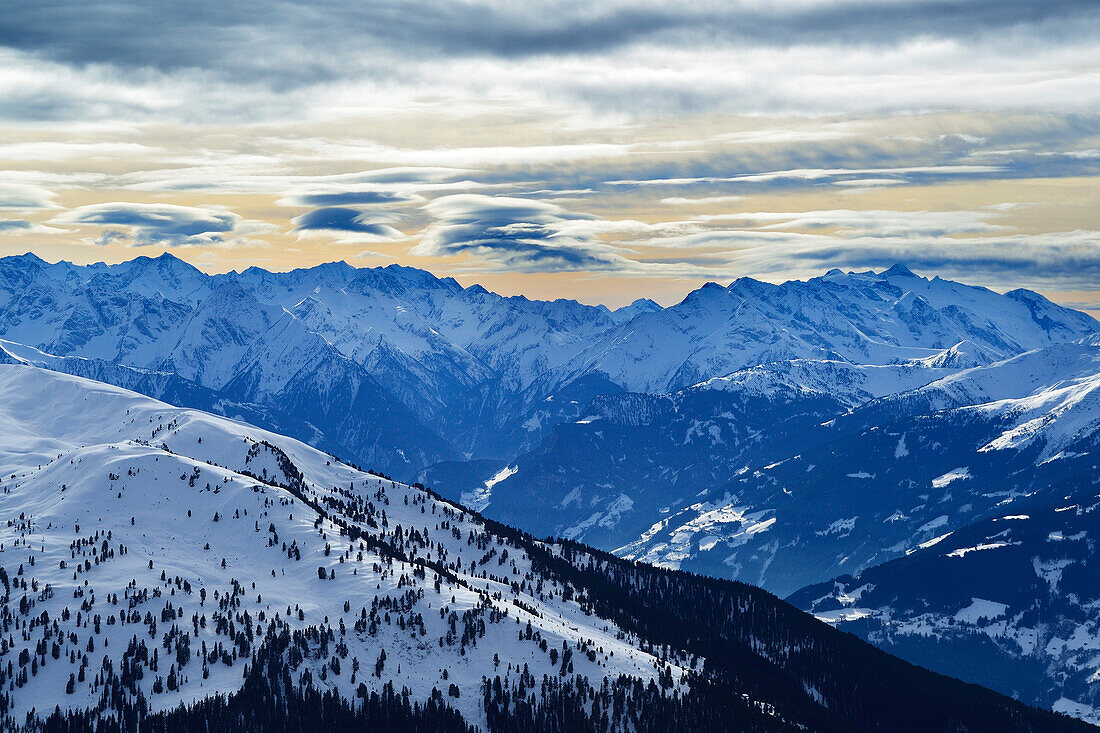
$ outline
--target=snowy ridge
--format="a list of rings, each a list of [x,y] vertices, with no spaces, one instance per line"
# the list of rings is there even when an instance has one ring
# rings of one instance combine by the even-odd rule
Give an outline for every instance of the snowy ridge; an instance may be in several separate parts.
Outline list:
[[[1015,400],[1029,397],[1065,384],[1086,381],[1100,371],[1100,347],[1086,344],[1067,343],[1030,351],[996,363],[967,369],[931,382],[909,395],[900,395],[887,399],[901,402],[915,397],[926,398],[934,409],[940,409]]]
[[[132,636],[144,641],[151,655],[165,633],[174,642],[161,650],[161,665],[134,682],[156,710],[239,687],[253,634],[242,617],[262,626],[277,616],[291,628],[339,628],[341,669],[327,658],[304,662],[316,680],[353,700],[360,682],[378,690],[386,680],[410,688],[417,699],[428,699],[432,689],[456,684],[463,695],[451,701],[470,721],[478,721],[481,677],[497,673],[494,653],[539,675],[558,671],[537,641],[601,651],[574,655],[570,666],[591,680],[625,674],[649,681],[664,667],[612,623],[585,615],[550,579],[535,593],[531,564],[522,549],[492,539],[474,517],[419,490],[358,471],[299,442],[206,414],[172,407],[114,387],[23,366],[0,366],[0,472],[0,510],[13,520],[0,533],[10,587],[5,600],[8,614],[23,605],[31,616],[48,615],[47,646],[58,644],[58,656],[46,653],[12,695],[12,714],[94,705],[99,693],[97,660],[67,694],[65,687],[87,651],[121,662]],[[322,505],[363,499],[370,535],[407,553],[405,562],[349,539],[337,523],[318,514],[305,499]],[[475,639],[454,637],[453,615],[472,617]],[[423,563],[427,558],[461,569],[439,575]],[[528,621],[537,635],[531,642],[515,640]],[[381,676],[370,674],[383,648],[388,651]],[[199,650],[224,650],[209,661],[197,657]],[[297,485],[298,497],[278,485]],[[683,674],[677,662],[672,665],[673,679]],[[221,624],[237,622],[236,635]]]
[[[742,277],[725,288],[711,283],[692,293],[679,304],[654,313],[643,314],[613,329],[583,352],[567,367],[573,375],[599,370],[630,391],[665,392],[754,365],[793,359],[826,359],[878,365],[934,357],[965,342],[971,359],[1005,358],[1027,350],[1084,337],[1098,330],[1096,321],[1085,314],[1064,309],[1027,290],[1003,294],[946,280],[921,278],[899,266],[884,272],[846,273],[835,270],[819,278],[773,285]]]
[[[986,366],[972,368],[944,377],[918,389],[884,398],[883,405],[917,405],[927,411],[955,409],[980,413],[984,418],[1002,422],[1002,432],[982,447],[985,451],[1023,448],[1038,442],[1045,446],[1041,461],[1051,458],[1069,444],[1095,433],[1100,426],[1100,347],[1086,344],[1062,344],[1026,353]]]
[[[772,285],[742,277],[726,288],[709,283],[668,309],[643,299],[614,312],[568,300],[539,301],[499,295],[406,266],[359,269],[338,262],[278,274],[255,268],[211,277],[167,254],[114,265],[49,264],[32,255],[0,258],[0,337],[61,357],[82,357],[158,372],[171,372],[202,389],[223,392],[224,400],[276,411],[283,403],[306,403],[303,386],[322,387],[307,377],[323,374],[338,382],[372,380],[369,390],[397,403],[410,434],[430,435],[427,447],[405,437],[388,456],[372,449],[374,435],[348,444],[317,424],[339,421],[337,404],[318,405],[326,415],[293,428],[294,435],[311,440],[318,431],[361,459],[408,476],[432,463],[465,455],[473,459],[508,459],[538,444],[559,423],[574,420],[590,398],[613,391],[667,392],[772,362],[813,361],[883,367],[900,365],[898,382],[854,370],[845,388],[848,403],[915,386],[907,366],[956,371],[1052,344],[1088,338],[1100,329],[1095,320],[1023,290],[1002,294],[935,278],[928,281],[898,266],[882,273],[831,273],[813,280]],[[823,366],[821,375],[791,374],[795,385],[817,390],[831,376]],[[577,408],[547,409],[546,399],[566,392]]]
[[[457,711],[467,723],[496,732],[531,724],[524,706],[534,706],[548,730],[568,731],[591,715],[608,731],[638,731],[653,714],[669,717],[674,727],[717,731],[747,725],[755,730],[860,729],[876,721],[888,726],[956,718],[970,730],[1078,730],[1076,724],[983,690],[969,688],[884,656],[754,588],[634,565],[574,543],[540,543],[435,497],[430,492],[356,469],[295,440],[199,411],[176,408],[112,386],[19,364],[0,365],[0,510],[10,518],[1,528],[0,661],[0,717],[6,730],[56,709],[90,711],[83,720],[117,720],[130,700],[141,700],[150,713],[186,705],[247,686],[249,668],[278,654],[290,688],[332,692],[354,713],[363,699],[384,690]],[[715,653],[706,659],[662,639]]]
[[[832,396],[851,408],[874,398],[906,391],[926,384],[954,372],[954,368],[935,366],[941,362],[921,360],[900,364],[876,365],[854,364],[846,361],[797,359],[783,362],[775,362],[752,367],[694,385],[692,389],[709,389],[746,392],[752,394],[776,398],[798,392]]]

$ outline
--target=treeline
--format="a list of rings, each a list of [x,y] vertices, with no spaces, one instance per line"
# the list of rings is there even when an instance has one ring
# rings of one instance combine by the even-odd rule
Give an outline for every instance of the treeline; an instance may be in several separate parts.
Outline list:
[[[476,565],[501,568],[508,559],[503,540],[530,557],[533,571],[512,586],[536,582],[535,593],[547,592],[577,602],[584,612],[614,621],[642,651],[654,655],[656,679],[650,683],[626,676],[593,682],[573,672],[572,657],[595,652],[581,642],[545,651],[559,673],[534,677],[525,665],[509,675],[482,678],[479,701],[489,733],[598,733],[678,731],[967,731],[1087,731],[1086,723],[1027,706],[990,691],[935,674],[887,655],[853,636],[835,630],[760,589],[738,583],[633,563],[568,540],[546,545],[519,531],[486,519],[482,531],[467,531],[466,545],[486,553]],[[302,644],[323,645],[336,636],[328,625],[295,632],[268,619],[268,632],[252,637],[253,620],[237,608],[245,586],[235,580],[232,592],[218,598],[212,623],[232,644],[201,651],[206,662],[244,660],[248,667],[241,690],[154,714],[133,679],[139,665],[105,666],[97,674],[92,710],[28,718],[24,728],[31,733],[156,733],[202,731],[297,733],[352,730],[472,732],[471,722],[447,705],[460,695],[455,683],[420,700],[386,682],[378,692],[361,683],[353,700],[315,686]],[[385,509],[390,503],[380,488],[371,498],[349,490],[317,498],[285,454],[267,444],[293,496],[322,516],[335,521],[341,536],[379,553],[384,565],[395,559],[412,564],[413,582],[426,583],[425,567],[460,585],[466,584],[426,533],[396,525],[389,533],[364,531],[359,522],[375,521],[388,528]],[[382,623],[394,623],[423,637],[423,619],[413,612],[420,589],[360,611],[353,632],[370,635]],[[484,613],[452,611],[439,644],[475,645],[484,631]],[[437,529],[447,533],[458,508],[444,507]],[[164,661],[184,665],[192,650],[177,647]],[[684,685],[674,682],[671,667],[691,663]],[[149,654],[136,642],[130,656],[144,665]],[[542,644],[529,628],[519,630],[520,640]],[[101,554],[105,546],[96,535],[86,545]],[[381,649],[374,676],[383,677],[385,654]],[[166,604],[162,624],[179,616]],[[418,556],[417,550],[436,550],[435,561]],[[315,670],[324,684],[325,665]],[[155,625],[155,615],[139,621]]]
[[[169,711],[150,713],[144,697],[106,694],[107,710],[62,712],[58,709],[44,720],[29,719],[24,730],[28,733],[223,733],[320,733],[326,731],[406,731],[410,733],[475,733],[459,714],[444,704],[440,694],[423,702],[412,700],[407,691],[397,692],[388,682],[379,694],[360,688],[361,698],[350,702],[331,690],[321,691],[309,684],[304,685],[292,678],[293,669],[286,659],[291,636],[285,629],[277,635],[271,634],[257,653],[240,690],[228,696],[217,695]]]
[[[648,643],[650,651],[683,650],[706,659],[705,671],[692,677],[686,708],[701,708],[712,713],[691,721],[688,730],[739,730],[744,724],[737,701],[747,694],[754,703],[774,706],[786,721],[816,731],[957,731],[1001,733],[1005,731],[1095,731],[1092,726],[1068,716],[1034,708],[988,689],[943,676],[891,656],[850,634],[832,628],[764,590],[746,584],[635,563],[570,540],[556,540],[557,552],[520,531],[484,518],[488,532],[507,537],[527,551],[537,572],[567,585],[566,591],[588,612],[611,620]],[[787,723],[773,718],[773,729],[782,729]],[[654,710],[669,703],[653,701]],[[551,726],[535,730],[568,730]]]
[[[636,678],[621,676],[613,681],[607,680],[597,689],[581,676],[567,680],[547,676],[527,690],[521,685],[502,686],[499,676],[483,684],[483,704],[490,733],[544,733],[548,731],[576,733],[667,733],[671,731],[739,731],[743,733],[770,731],[794,731],[803,729],[780,716],[773,707],[753,701],[744,695],[730,695],[728,689],[715,687],[699,676],[693,679],[687,694],[665,690],[652,681],[646,685]]]

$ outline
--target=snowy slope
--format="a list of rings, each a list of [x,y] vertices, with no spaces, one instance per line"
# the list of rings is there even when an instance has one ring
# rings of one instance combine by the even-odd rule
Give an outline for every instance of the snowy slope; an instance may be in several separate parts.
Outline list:
[[[392,397],[360,367],[322,343],[311,349],[292,349],[295,339],[258,339],[242,351],[241,362],[249,365],[229,384],[218,390],[198,383],[169,370],[143,368],[100,359],[49,354],[26,345],[0,339],[0,360],[6,363],[23,363],[121,386],[173,404],[189,406],[257,424],[284,434],[299,436],[320,449],[355,456],[358,461],[387,472],[449,457],[450,448]],[[301,335],[292,318],[284,314],[284,324]],[[281,382],[279,392],[268,392],[273,383]],[[272,378],[273,373],[285,375],[278,382]],[[306,342],[320,337],[307,334]]]
[[[481,676],[496,672],[494,653],[539,675],[558,672],[537,641],[517,641],[515,632],[529,624],[553,649],[578,643],[602,651],[596,656],[574,655],[575,671],[592,679],[627,674],[648,681],[662,665],[610,622],[587,616],[550,581],[530,589],[531,565],[523,550],[488,536],[478,519],[412,488],[354,470],[299,442],[206,414],[175,408],[117,388],[24,366],[1,366],[0,371],[0,470],[3,476],[0,512],[14,520],[0,531],[5,568],[15,585],[6,597],[8,611],[29,603],[26,619],[48,613],[47,648],[59,644],[59,658],[47,652],[37,674],[14,690],[11,709],[18,720],[30,709],[92,705],[97,698],[96,672],[101,654],[119,662],[132,636],[144,641],[152,653],[165,633],[190,632],[190,652],[234,645],[222,624],[248,616],[261,625],[277,614],[290,628],[347,627],[340,674],[329,665],[326,684],[353,698],[358,681],[378,689],[385,680],[409,687],[419,700],[454,683],[465,693],[452,704],[477,722]],[[180,665],[162,646],[159,673],[149,671],[136,683],[157,709],[239,687],[247,643],[222,661],[191,660]],[[303,472],[299,492],[313,502],[362,501],[378,525],[368,533],[404,549],[410,562],[394,560],[344,536],[339,527],[276,483],[295,485],[294,470]],[[475,640],[452,638],[449,619],[468,613],[485,624]],[[91,668],[71,694],[65,684],[80,667],[69,655],[93,651]],[[462,569],[445,577],[421,568],[425,557]],[[165,682],[174,669],[179,689],[152,693],[157,678]],[[388,650],[383,676],[370,675],[382,648]],[[310,662],[316,680],[328,658]],[[363,667],[358,675],[351,674],[356,658]]]
[[[544,545],[413,487],[355,469],[297,441],[206,413],[176,408],[112,386],[19,364],[3,364],[0,375],[0,509],[9,520],[0,530],[2,596],[0,650],[0,710],[4,729],[59,708],[109,717],[128,700],[143,699],[153,712],[240,689],[252,662],[285,632],[282,658],[293,686],[334,691],[354,709],[371,691],[405,690],[411,701],[449,705],[472,724],[507,731],[527,719],[500,694],[501,689],[541,714],[548,730],[571,730],[603,700],[609,730],[648,730],[657,719],[692,730],[845,730],[913,723],[925,730],[953,720],[971,730],[1080,730],[1074,723],[906,665],[807,617],[766,593],[745,586],[638,567],[574,544]],[[558,719],[566,702],[544,697],[553,690],[582,695],[574,718]],[[493,700],[495,718],[487,720],[485,700]]]

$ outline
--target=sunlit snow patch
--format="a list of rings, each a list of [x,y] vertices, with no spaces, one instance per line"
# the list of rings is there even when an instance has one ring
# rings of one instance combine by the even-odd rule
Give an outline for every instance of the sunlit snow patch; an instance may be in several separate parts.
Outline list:
[[[464,505],[477,512],[483,511],[490,502],[493,488],[499,483],[518,472],[518,466],[506,466],[484,482],[483,486],[461,494],[461,501]]]
[[[959,548],[946,554],[949,557],[957,557],[961,558],[971,552],[975,552],[1000,548],[1019,543],[999,542],[994,542],[990,543],[982,543],[975,546],[964,548]]]
[[[958,467],[932,480],[932,486],[935,488],[942,488],[957,480],[970,478],[969,467]]]
[[[970,605],[961,609],[955,614],[954,618],[959,621],[972,624],[978,623],[982,618],[991,621],[1004,615],[1008,608],[1007,604],[996,602],[974,597]]]

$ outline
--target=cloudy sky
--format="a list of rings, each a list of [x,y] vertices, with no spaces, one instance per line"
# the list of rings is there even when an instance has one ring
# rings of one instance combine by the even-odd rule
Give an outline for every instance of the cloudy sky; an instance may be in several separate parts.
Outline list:
[[[1100,4],[1092,0],[743,0],[676,2],[653,0],[375,0],[130,2],[86,0],[16,4],[0,20],[0,255],[33,251],[48,260],[116,261],[168,251],[211,272],[257,265],[280,270],[340,259],[362,267],[403,262],[505,292],[619,305],[644,295],[669,304],[700,283],[749,275],[775,281],[841,269],[883,268],[900,261],[915,270],[999,288],[1031,287],[1065,303],[1100,312]]]

